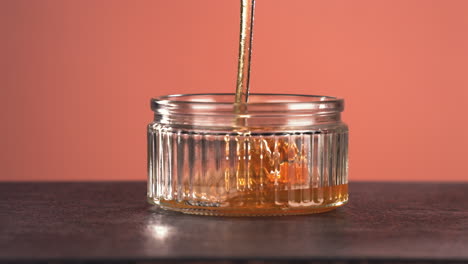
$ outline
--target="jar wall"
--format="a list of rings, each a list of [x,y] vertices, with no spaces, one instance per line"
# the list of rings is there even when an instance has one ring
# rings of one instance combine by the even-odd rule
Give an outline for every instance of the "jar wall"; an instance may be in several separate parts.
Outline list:
[[[344,123],[339,122],[298,129],[294,131],[268,131],[268,133],[244,133],[228,131],[223,132],[217,131],[190,129],[153,122],[148,127],[148,198],[150,202],[163,208],[195,214],[218,215],[271,215],[304,214],[327,211],[348,202],[348,129]]]

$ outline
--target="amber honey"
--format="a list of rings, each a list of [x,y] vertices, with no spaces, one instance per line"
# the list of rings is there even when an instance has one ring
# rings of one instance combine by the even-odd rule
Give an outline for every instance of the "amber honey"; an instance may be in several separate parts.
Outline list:
[[[343,184],[338,186],[327,187],[289,191],[282,191],[276,192],[273,190],[266,190],[262,193],[251,192],[247,192],[237,197],[228,200],[220,206],[206,207],[201,207],[194,203],[181,202],[161,199],[158,203],[162,208],[192,214],[211,215],[244,216],[294,215],[319,213],[329,211],[345,204],[348,200],[348,184]],[[257,202],[260,195],[261,197],[261,203]],[[289,202],[275,202],[279,200]]]

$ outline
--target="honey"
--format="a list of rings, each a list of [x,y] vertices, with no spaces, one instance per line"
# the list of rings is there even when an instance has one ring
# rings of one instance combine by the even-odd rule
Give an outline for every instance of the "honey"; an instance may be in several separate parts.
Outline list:
[[[280,191],[276,193],[271,190],[261,194],[251,192],[231,199],[222,205],[214,204],[210,207],[202,207],[197,203],[180,202],[172,200],[160,200],[157,204],[164,209],[172,210],[190,214],[209,215],[242,216],[262,216],[285,215],[294,215],[309,214],[327,212],[345,204],[348,200],[348,185],[344,184],[337,186],[317,188],[308,190]],[[288,203],[275,203],[276,200],[288,200]],[[262,196],[262,203],[257,202],[259,194]],[[295,199],[302,200],[295,203]],[[294,210],[290,209],[294,206]]]

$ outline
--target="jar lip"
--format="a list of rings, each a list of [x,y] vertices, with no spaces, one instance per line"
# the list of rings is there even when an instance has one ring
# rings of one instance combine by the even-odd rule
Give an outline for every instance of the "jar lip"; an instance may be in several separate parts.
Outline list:
[[[338,122],[340,119],[340,114],[344,109],[344,100],[338,98],[326,96],[291,94],[254,93],[249,96],[249,103],[245,104],[234,104],[235,95],[232,93],[202,93],[198,94],[190,94],[168,95],[151,99],[151,108],[154,112],[155,120],[161,123],[170,123],[204,127],[229,127],[238,126],[237,122],[241,119],[251,128],[256,126],[260,127],[265,126],[269,127],[276,126],[301,127],[327,123],[328,122]],[[246,125],[240,125],[241,128]]]
[[[276,105],[299,104],[312,104],[335,103],[341,105],[344,103],[344,99],[330,96],[315,95],[297,94],[286,94],[264,93],[250,93],[249,98],[250,102],[247,103],[248,106],[267,106]],[[152,98],[151,102],[159,105],[172,104],[184,104],[191,105],[195,104],[212,105],[233,105],[235,93],[197,93],[195,94],[176,94],[168,95]],[[232,101],[210,101],[196,100],[196,97],[202,97],[205,96],[232,96]],[[254,97],[271,97],[289,97],[291,100],[285,101],[279,101],[273,100],[268,102],[260,101],[255,101]],[[195,98],[195,100],[177,100],[183,97]],[[314,100],[306,100],[308,99],[316,99]]]

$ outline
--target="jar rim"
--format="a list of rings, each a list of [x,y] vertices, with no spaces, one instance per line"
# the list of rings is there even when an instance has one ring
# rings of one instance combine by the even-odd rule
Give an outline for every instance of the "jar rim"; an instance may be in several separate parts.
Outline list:
[[[291,94],[254,93],[249,96],[249,102],[246,104],[238,104],[234,103],[235,94],[231,93],[203,93],[199,94],[191,94],[169,95],[151,99],[151,108],[154,112],[156,121],[160,123],[182,124],[191,126],[206,127],[231,127],[236,126],[238,122],[234,124],[232,120],[244,120],[248,121],[249,127],[302,127],[340,121],[340,114],[344,109],[344,100],[335,97],[327,96]]]
[[[251,93],[249,96],[248,106],[272,106],[292,104],[336,104],[342,107],[344,103],[344,99],[336,97],[320,95],[292,94],[259,93]],[[186,104],[190,105],[194,104],[213,105],[234,105],[234,93],[196,93],[194,94],[175,94],[156,97],[151,99],[152,103],[160,105],[171,104]],[[231,96],[233,100],[227,101],[208,101],[196,100],[196,97],[202,97],[204,96],[220,96],[218,97],[227,96],[225,97]],[[278,101],[274,100],[266,102],[264,101],[255,101],[256,97],[287,97],[291,99],[287,101]],[[179,100],[184,98],[182,97],[188,97],[187,99],[193,98],[191,100]]]

